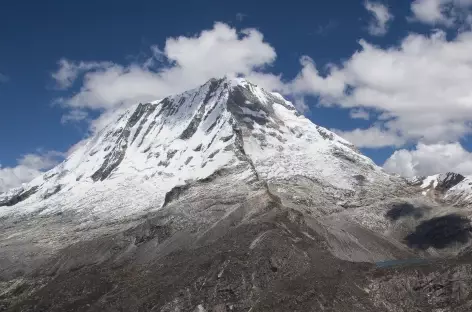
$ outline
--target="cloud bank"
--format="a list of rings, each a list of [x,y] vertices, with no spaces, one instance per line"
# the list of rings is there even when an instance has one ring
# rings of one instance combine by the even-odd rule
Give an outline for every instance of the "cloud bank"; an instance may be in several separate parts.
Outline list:
[[[406,177],[421,176],[426,176],[441,173],[445,173],[450,171],[467,175],[472,175],[472,154],[464,149],[459,143],[441,144],[432,144],[430,145],[419,143],[413,151],[402,149],[394,152],[392,156],[385,162],[384,167],[387,171],[399,174]]]
[[[406,143],[421,141],[427,143],[454,142],[471,133],[472,109],[472,90],[469,85],[472,80],[472,32],[464,32],[451,39],[447,39],[445,32],[437,31],[429,35],[410,34],[397,46],[384,49],[371,44],[363,40],[359,42],[361,48],[340,66],[333,66],[325,77],[320,76],[314,64],[304,66],[302,73],[295,81],[295,91],[320,97],[320,103],[324,105],[335,105],[348,109],[369,109],[377,112],[371,127],[366,129],[354,129],[343,134],[361,147],[401,146]],[[369,136],[372,140],[364,140],[365,136]]]
[[[20,186],[22,183],[26,183],[32,180],[41,174],[46,170],[51,168],[58,164],[62,160],[65,155],[63,153],[55,151],[49,151],[44,153],[28,154],[24,155],[17,160],[17,166],[13,167],[2,167],[0,164],[0,193],[7,191],[9,189]]]

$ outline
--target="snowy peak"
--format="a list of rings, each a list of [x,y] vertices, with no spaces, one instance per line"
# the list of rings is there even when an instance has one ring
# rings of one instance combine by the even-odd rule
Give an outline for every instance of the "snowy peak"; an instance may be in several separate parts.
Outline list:
[[[448,190],[463,181],[465,178],[463,175],[451,172],[450,172],[443,174],[439,175],[438,180],[438,184],[436,188],[439,189],[437,188],[444,190]]]
[[[472,177],[468,176],[464,176],[457,173],[449,172],[442,174],[438,174],[426,177],[416,177],[412,180],[410,182],[414,185],[420,186],[423,195],[428,196],[440,202],[444,202],[456,206],[462,206],[472,204]]]
[[[298,113],[291,103],[278,94],[269,92],[243,79],[233,79],[224,78],[210,80],[202,86],[155,102],[135,105],[119,116],[79,148],[61,164],[23,187],[0,195],[0,206],[13,207],[14,211],[30,212],[39,210],[48,213],[58,210],[87,210],[92,213],[112,213],[119,216],[161,208],[167,193],[175,187],[204,179],[222,168],[239,168],[234,178],[241,181],[257,179],[280,180],[301,176],[318,181],[338,189],[352,191],[361,184],[358,179],[374,181],[378,176],[389,179],[371,160],[357,152],[353,145],[326,129],[314,124]],[[8,213],[9,209],[3,209],[1,213]]]
[[[446,173],[440,174],[424,177],[416,177],[411,180],[412,184],[419,185],[424,189],[434,189],[440,191],[446,191],[459,183],[466,178],[460,174],[450,172]]]

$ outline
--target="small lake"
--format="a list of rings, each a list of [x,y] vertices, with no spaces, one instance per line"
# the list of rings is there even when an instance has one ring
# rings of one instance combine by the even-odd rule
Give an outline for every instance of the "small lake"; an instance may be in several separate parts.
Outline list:
[[[422,264],[430,262],[432,260],[428,259],[415,258],[413,259],[402,259],[396,260],[398,259],[392,260],[387,260],[374,263],[377,267],[382,268],[397,266],[413,264]]]

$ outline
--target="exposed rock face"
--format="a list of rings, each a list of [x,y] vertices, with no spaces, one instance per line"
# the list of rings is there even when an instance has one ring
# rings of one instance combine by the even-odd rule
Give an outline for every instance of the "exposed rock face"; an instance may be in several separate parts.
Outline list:
[[[468,179],[457,175],[442,176],[433,187],[444,196],[424,196],[423,181],[415,184],[385,173],[349,143],[328,130],[313,124],[297,112],[291,103],[242,79],[212,79],[201,87],[155,102],[135,106],[89,140],[63,163],[24,187],[0,195],[0,289],[0,310],[15,311],[436,311],[468,311],[472,303],[470,293],[470,226],[468,205],[454,208],[441,199]],[[442,257],[456,257],[444,263]]]
[[[3,206],[12,206],[17,204],[25,200],[36,192],[38,188],[37,186],[33,186],[27,190],[20,190],[18,193],[8,197],[3,198],[0,202],[0,207]]]
[[[443,175],[441,175],[440,174],[437,188],[443,191],[443,192],[448,190],[455,186],[461,182],[466,178],[460,174],[450,172]]]

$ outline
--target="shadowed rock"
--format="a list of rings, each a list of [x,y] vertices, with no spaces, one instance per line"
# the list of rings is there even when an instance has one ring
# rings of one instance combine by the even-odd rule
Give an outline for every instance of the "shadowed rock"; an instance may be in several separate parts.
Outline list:
[[[448,172],[448,173],[440,175],[439,180],[438,186],[436,188],[437,190],[442,191],[446,191],[464,180],[465,178],[463,175],[450,172]]]
[[[140,133],[143,127],[148,120],[148,116],[154,112],[157,106],[149,103],[143,105],[143,109],[145,112],[145,114],[143,118],[139,117],[141,118],[141,121],[138,128],[135,133],[132,140],[132,144],[134,142]]]
[[[471,225],[469,219],[456,214],[451,214],[445,216],[433,218],[423,222],[418,225],[413,233],[409,234],[405,239],[406,243],[411,247],[424,250],[428,249],[430,246],[438,249],[442,249],[457,243],[464,244],[469,241],[471,232]]]
[[[183,140],[187,140],[194,135],[200,124],[202,120],[205,109],[205,105],[202,105],[199,109],[196,114],[192,119],[188,126],[187,127],[182,133],[179,138]]]
[[[128,147],[128,142],[130,134],[130,130],[143,116],[152,104],[139,104],[137,108],[131,116],[126,124],[125,128],[116,133],[117,137],[114,148],[105,156],[105,159],[101,166],[91,177],[95,182],[99,180],[103,181],[118,167],[124,158],[126,151]]]
[[[58,185],[55,187],[54,188],[43,195],[43,199],[46,199],[56,194],[62,189],[62,185]]]
[[[38,187],[36,186],[28,190],[22,192],[17,195],[7,199],[7,200],[0,202],[0,207],[3,206],[12,206],[20,202],[25,200],[32,195],[37,192]]]
[[[403,217],[412,216],[417,219],[422,217],[423,216],[423,212],[421,208],[418,208],[409,203],[395,203],[397,204],[393,204],[391,209],[387,211],[385,217],[393,221],[395,221]]]

